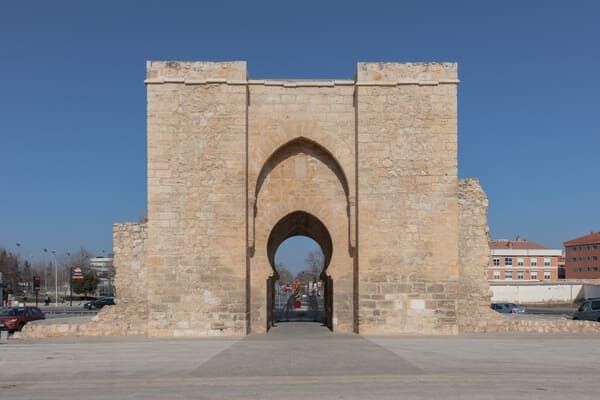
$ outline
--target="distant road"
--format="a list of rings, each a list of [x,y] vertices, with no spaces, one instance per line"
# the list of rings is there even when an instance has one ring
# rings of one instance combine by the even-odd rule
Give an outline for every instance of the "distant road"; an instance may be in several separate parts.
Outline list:
[[[565,318],[570,319],[577,308],[573,307],[566,307],[562,306],[558,307],[539,307],[533,306],[529,307],[525,306],[525,314],[521,314],[520,316],[533,316],[541,318],[560,319]]]
[[[577,307],[567,307],[561,306],[563,307],[525,307],[526,312],[528,313],[542,315],[558,315],[563,314],[572,315],[576,311]]]
[[[95,315],[97,312],[97,310],[88,310],[82,306],[75,306],[71,307],[65,306],[53,307],[55,306],[43,306],[39,308],[45,313],[47,319],[62,318],[72,317],[91,316]]]

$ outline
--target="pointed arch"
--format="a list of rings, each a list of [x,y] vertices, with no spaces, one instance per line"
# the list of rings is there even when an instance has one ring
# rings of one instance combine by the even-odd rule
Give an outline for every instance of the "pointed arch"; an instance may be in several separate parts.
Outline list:
[[[335,174],[343,188],[347,200],[350,192],[347,178],[340,164],[330,151],[318,143],[305,137],[301,136],[287,142],[274,151],[264,163],[258,175],[255,191],[255,198],[257,198],[266,178],[273,169],[282,162],[287,159],[301,153],[307,154],[313,156],[325,165]]]
[[[312,239],[319,244],[324,256],[324,262],[323,271],[327,268],[331,259],[333,250],[332,238],[328,230],[321,220],[308,212],[300,210],[296,210],[281,218],[272,229],[269,235],[267,243],[267,253],[269,261],[275,271],[275,253],[283,241],[293,236],[306,236]]]

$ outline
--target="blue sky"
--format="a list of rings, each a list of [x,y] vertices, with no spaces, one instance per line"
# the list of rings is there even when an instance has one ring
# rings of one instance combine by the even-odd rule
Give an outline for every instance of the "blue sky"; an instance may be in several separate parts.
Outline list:
[[[356,61],[459,61],[459,174],[479,177],[490,198],[489,221],[493,238],[521,236],[552,246],[560,246],[562,241],[600,228],[599,198],[600,94],[600,1],[477,1],[309,2],[218,2],[147,1],[143,2],[21,1],[0,4],[0,245],[14,250],[16,241],[21,243],[20,255],[41,258],[44,246],[62,252],[84,246],[98,253],[111,250],[111,223],[138,219],[144,213],[146,200],[145,107],[145,60],[247,60],[250,77],[329,78],[353,78]],[[304,247],[296,246],[289,257],[303,257]]]

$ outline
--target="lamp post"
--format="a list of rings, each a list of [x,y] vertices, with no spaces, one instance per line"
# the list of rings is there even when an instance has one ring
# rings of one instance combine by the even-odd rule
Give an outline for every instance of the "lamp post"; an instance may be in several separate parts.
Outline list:
[[[55,250],[51,250],[51,252],[54,256],[54,260],[55,278],[55,307],[58,307],[58,265],[57,261],[56,252]],[[48,253],[48,249],[44,248],[44,252]]]
[[[73,267],[70,260],[69,259],[69,264],[71,265],[69,268],[69,297],[70,303],[69,301],[69,306],[72,307],[72,299],[73,293],[72,289],[73,281],[72,276],[73,278]],[[67,257],[70,257],[72,255],[70,254],[72,253],[68,252],[66,253]]]

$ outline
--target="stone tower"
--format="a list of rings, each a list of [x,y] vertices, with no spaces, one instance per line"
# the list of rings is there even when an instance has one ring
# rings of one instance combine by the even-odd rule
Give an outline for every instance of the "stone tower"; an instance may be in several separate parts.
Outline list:
[[[144,224],[116,224],[113,229],[118,304],[99,319],[124,318],[132,306],[138,318],[122,325],[155,336],[241,335],[268,330],[271,318],[269,296],[275,278],[274,253],[283,240],[295,235],[307,235],[319,243],[324,253],[326,266],[322,276],[327,285],[328,323],[334,332],[438,334],[457,333],[469,316],[482,312],[490,298],[483,272],[487,261],[487,199],[476,181],[457,179],[457,63],[358,63],[355,80],[252,80],[247,77],[245,62],[154,62],[147,63],[148,135],[148,221]]]

